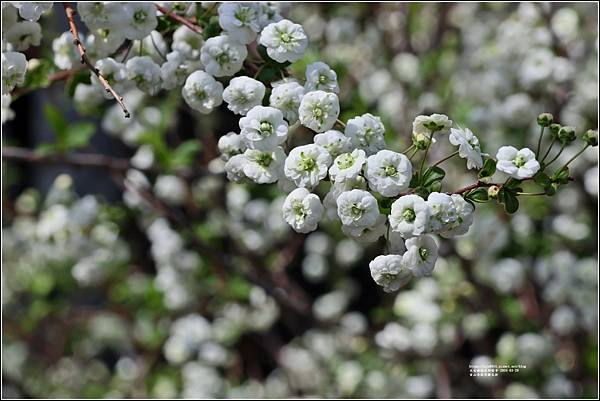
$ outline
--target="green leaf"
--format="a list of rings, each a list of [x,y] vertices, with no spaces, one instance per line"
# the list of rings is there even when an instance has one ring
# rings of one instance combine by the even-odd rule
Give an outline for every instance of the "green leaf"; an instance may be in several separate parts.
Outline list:
[[[518,210],[519,206],[519,202],[517,198],[516,193],[505,189],[500,192],[502,196],[498,198],[501,199],[507,213],[512,214]]]
[[[62,146],[66,145],[67,137],[68,122],[66,119],[57,107],[49,103],[44,105],[44,114],[50,126],[54,133],[57,138],[57,142]]]
[[[419,182],[420,182],[418,173],[414,173],[412,177],[410,182],[409,185],[410,188],[415,188],[419,186]]]
[[[521,183],[522,185],[522,180],[515,179],[513,178],[509,178],[505,183],[503,186],[503,188],[509,189],[514,191],[518,191],[518,192],[522,191],[522,189],[518,187]]]
[[[435,166],[427,169],[423,175],[422,181],[421,183],[423,187],[428,187],[437,182],[439,183],[445,176],[445,171],[439,167]],[[441,182],[440,187],[441,189]]]
[[[470,191],[466,194],[465,194],[464,198],[476,202],[483,203],[489,200],[487,188],[477,188],[475,189]]]
[[[567,184],[569,180],[569,171],[568,167],[565,167],[560,170],[554,173],[554,174],[551,179],[552,182],[555,183],[563,184]]]
[[[69,148],[77,148],[85,146],[88,144],[91,137],[95,132],[95,125],[90,122],[79,122],[71,124],[67,129],[66,140],[66,146]]]
[[[479,180],[484,182],[488,182],[490,177],[495,173],[496,169],[496,161],[493,159],[487,159],[484,163],[484,164],[481,170],[479,171],[478,176]]]
[[[549,176],[544,172],[543,171],[539,171],[533,178],[535,183],[539,185],[544,188],[546,188],[551,185],[551,181]]]
[[[192,139],[182,143],[174,150],[170,160],[170,167],[174,168],[181,167],[187,167],[191,165],[195,156],[201,149],[201,145],[199,141],[194,139]]]

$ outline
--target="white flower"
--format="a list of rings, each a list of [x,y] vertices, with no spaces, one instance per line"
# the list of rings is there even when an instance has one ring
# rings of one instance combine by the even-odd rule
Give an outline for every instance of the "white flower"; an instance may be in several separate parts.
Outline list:
[[[53,58],[54,64],[61,69],[66,70],[72,68],[74,64],[79,62],[79,55],[76,46],[74,46],[71,33],[68,31],[63,33],[52,42]]]
[[[244,167],[247,162],[246,157],[242,154],[237,154],[230,157],[227,161],[224,168],[226,172],[227,178],[230,181],[238,183],[243,181],[246,177],[244,171]]]
[[[184,55],[186,59],[194,60],[198,60],[201,54],[201,50],[203,43],[203,37],[187,27],[182,25],[173,32],[173,41],[171,47],[173,51],[177,51]]]
[[[148,35],[157,27],[158,23],[156,16],[156,8],[153,3],[139,2],[129,2],[124,4],[123,9],[126,16],[126,22],[123,27],[124,29],[124,36],[128,39],[143,39]]]
[[[31,21],[37,21],[41,15],[48,12],[53,6],[53,2],[11,2],[12,5],[18,8],[20,16],[24,19]]]
[[[337,73],[325,63],[318,61],[308,65],[306,69],[306,77],[305,88],[306,92],[317,90],[322,90],[328,92],[339,93],[339,86],[337,80]]]
[[[245,161],[246,161],[243,167],[244,174],[253,181],[259,184],[274,183],[283,175],[283,166],[286,156],[282,148],[278,147],[273,151],[262,151],[254,149],[247,149],[244,153]]]
[[[361,116],[348,120],[345,130],[345,134],[351,139],[353,146],[365,150],[367,155],[371,155],[385,148],[386,146],[384,138],[385,128],[379,117],[367,113]]]
[[[377,201],[369,192],[357,189],[344,192],[337,197],[337,205],[338,215],[342,224],[356,228],[372,227],[376,222],[380,214]]]
[[[412,272],[403,265],[403,257],[399,255],[380,255],[369,263],[369,267],[373,280],[380,286],[382,286],[385,292],[392,292],[396,291],[401,287],[408,283],[412,277]]]
[[[97,61],[95,65],[101,75],[104,77],[117,93],[121,93],[128,88],[130,83],[125,65],[124,65],[109,57]],[[112,99],[112,94],[106,91],[94,73],[90,73],[90,77],[91,82],[106,99]]]
[[[267,151],[272,150],[283,143],[287,139],[288,125],[283,119],[281,111],[272,107],[256,106],[249,111],[246,116],[239,120],[240,133],[249,148]]]
[[[438,246],[433,237],[429,235],[423,235],[411,238],[406,240],[405,244],[407,249],[403,256],[403,264],[412,272],[413,276],[418,277],[430,275],[434,268],[438,255]]]
[[[127,61],[126,66],[128,77],[131,80],[136,84],[137,88],[150,95],[154,95],[160,91],[161,85],[161,74],[160,67],[148,56],[142,56],[140,57],[133,57]]]
[[[27,21],[21,21],[10,27],[7,31],[2,33],[2,40],[12,44],[13,48],[12,50],[21,51],[27,50],[31,46],[39,46],[42,38],[41,26],[37,22]]]
[[[307,233],[315,230],[323,215],[324,209],[318,196],[311,193],[305,188],[297,188],[287,196],[283,205],[283,216],[286,222],[296,231],[300,233]]]
[[[187,104],[193,109],[205,114],[210,113],[214,108],[219,106],[222,102],[222,97],[223,87],[221,83],[217,81],[210,75],[203,71],[194,71],[186,80],[182,90],[182,95]]]
[[[122,29],[112,29],[108,30],[98,29],[86,37],[86,49],[89,57],[98,58],[106,57],[116,52],[125,40]]]
[[[288,80],[272,83],[273,89],[270,96],[269,101],[270,106],[277,108],[282,111],[285,119],[291,124],[293,124],[298,121],[298,110],[302,99],[304,95],[304,88],[296,81]]]
[[[440,234],[442,237],[448,238],[460,235],[466,234],[473,222],[474,206],[468,202],[461,196],[457,194],[451,195],[456,215],[456,220],[448,225]]]
[[[467,169],[481,169],[483,166],[483,162],[482,155],[478,138],[474,135],[470,129],[466,128],[458,128],[460,129],[451,128],[449,138],[449,140],[452,145],[459,146],[459,157],[467,159]]]
[[[329,172],[331,179],[336,182],[342,182],[346,180],[354,180],[362,171],[363,166],[367,161],[365,152],[360,149],[356,149],[350,153],[345,153],[337,156],[329,170]]]
[[[525,148],[518,150],[511,146],[501,146],[496,155],[497,161],[497,169],[508,174],[517,179],[526,179],[534,176],[540,168],[540,164],[535,158],[535,153],[528,148]]]
[[[229,76],[233,75],[241,70],[244,61],[247,56],[247,50],[245,46],[236,42],[227,35],[221,35],[215,37],[209,38],[204,44],[201,49],[201,60],[205,68],[206,72],[216,77]]]
[[[161,78],[161,85],[163,89],[170,90],[184,83],[189,73],[189,69],[183,54],[177,51],[173,51],[166,55],[167,61],[162,64],[160,68]]]
[[[219,24],[224,31],[232,38],[242,44],[250,44],[256,37],[261,28],[259,21],[259,9],[257,3],[233,3],[224,3],[220,5],[218,9],[219,19]]]
[[[265,27],[271,23],[277,22],[283,19],[279,12],[280,4],[273,2],[258,2],[259,12],[259,22],[261,29]]]
[[[398,232],[405,238],[416,236],[425,232],[428,228],[430,211],[428,205],[423,198],[417,195],[410,194],[401,197],[392,204],[389,219],[391,228],[394,232]]]
[[[291,180],[299,187],[305,187],[311,189],[315,187],[327,174],[328,167],[331,163],[331,157],[325,149],[318,145],[312,144],[299,146],[291,150],[285,162],[285,166],[284,171],[286,176]]]
[[[260,44],[266,47],[268,56],[279,63],[283,63],[287,61],[293,62],[302,58],[308,44],[308,39],[301,25],[292,23],[291,21],[285,19],[268,25],[262,30],[260,37]]]
[[[433,114],[429,116],[420,115],[416,117],[413,123],[413,134],[425,134],[428,138],[433,131],[437,133],[447,133],[452,125],[452,121],[446,115],[440,114]]]
[[[379,214],[379,215],[374,225],[367,227],[355,227],[346,225],[342,225],[342,232],[358,242],[365,244],[371,243],[377,241],[380,237],[384,236],[387,230],[387,217],[383,214]]]
[[[313,139],[314,143],[323,147],[328,151],[333,159],[343,153],[347,153],[352,151],[352,145],[350,139],[341,132],[336,130],[330,130],[323,133],[315,135]]]
[[[361,176],[357,176],[356,179],[350,180],[346,180],[342,182],[334,182],[331,186],[330,190],[323,199],[323,203],[326,209],[326,214],[328,219],[333,220],[338,219],[337,208],[337,199],[341,193],[355,189],[367,190],[367,185],[366,180]]]
[[[299,117],[301,124],[319,133],[324,132],[331,129],[337,120],[340,110],[338,98],[336,94],[320,91],[315,91],[304,94],[299,109]]]
[[[3,52],[1,57],[2,69],[2,93],[5,94],[13,90],[18,85],[22,85],[25,80],[25,76],[27,68],[27,61],[25,56],[23,53],[15,52]]]
[[[369,183],[369,187],[375,191],[386,197],[393,197],[408,189],[412,175],[412,165],[405,155],[384,149],[367,158],[366,177]]]
[[[443,231],[448,227],[456,222],[458,218],[457,212],[452,197],[444,193],[434,192],[429,194],[427,201],[430,211],[429,227],[428,232],[438,232]]]
[[[3,124],[7,121],[13,120],[15,115],[14,110],[10,109],[11,98],[10,94],[2,94],[2,100],[1,107],[2,105],[1,114],[1,123]]]
[[[156,179],[154,190],[157,197],[170,204],[179,205],[185,201],[187,194],[186,184],[184,180],[177,176],[171,175],[159,175]]]
[[[122,30],[125,26],[128,15],[125,11],[125,6],[123,3],[115,2],[77,2],[77,10],[81,19],[91,31],[102,29],[107,30]]]
[[[241,136],[233,132],[230,132],[225,135],[220,137],[218,143],[218,148],[221,153],[224,160],[227,160],[233,156],[242,153],[246,150],[246,146]]]
[[[233,78],[223,92],[223,100],[228,103],[228,108],[236,114],[246,115],[247,112],[254,107],[262,104],[262,100],[265,94],[266,89],[263,83],[251,78],[243,76]]]

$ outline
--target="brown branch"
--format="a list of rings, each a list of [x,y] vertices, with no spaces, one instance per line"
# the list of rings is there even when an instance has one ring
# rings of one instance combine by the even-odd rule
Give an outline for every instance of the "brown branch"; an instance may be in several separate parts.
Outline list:
[[[46,87],[51,85],[56,82],[66,80],[68,79],[76,73],[82,69],[80,68],[74,68],[66,70],[59,71],[48,76],[48,85],[44,87]],[[11,94],[13,96],[21,96],[40,88],[24,87],[22,88],[18,88],[14,90]]]
[[[140,168],[133,166],[129,159],[125,158],[117,158],[101,154],[80,152],[76,153],[67,153],[41,154],[29,149],[17,147],[2,147],[2,159],[35,164],[54,164],[85,168],[91,168],[123,172],[133,168],[152,175],[164,173],[159,167],[153,166],[146,168]],[[178,169],[173,173],[181,178],[190,179],[208,175],[220,175],[217,173],[213,173],[204,167],[196,166],[192,169]]]
[[[75,11],[71,3],[65,2],[63,4],[68,21],[70,31],[73,37],[73,43],[77,48],[80,55],[80,61],[88,67],[92,73],[94,73],[105,90],[113,96],[122,109],[126,118],[130,118],[130,114],[123,101],[123,99],[112,87],[106,79],[92,63],[87,56],[86,50],[80,39],[76,24],[74,18]]]
[[[202,28],[194,23],[188,19],[184,17],[180,16],[164,7],[156,3],[154,3],[155,6],[159,11],[173,20],[180,23],[184,25],[194,32],[198,34],[202,34]]]

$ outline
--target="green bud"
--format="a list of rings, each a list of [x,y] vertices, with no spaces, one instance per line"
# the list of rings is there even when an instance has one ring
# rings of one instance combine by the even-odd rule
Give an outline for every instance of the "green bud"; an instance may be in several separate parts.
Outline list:
[[[413,145],[418,149],[422,150],[426,149],[428,144],[430,140],[429,137],[421,133],[414,133],[413,136]]]
[[[542,127],[548,127],[552,124],[553,120],[553,115],[549,113],[542,113],[538,115],[537,120],[538,125]]]
[[[598,132],[599,131],[590,129],[583,134],[582,138],[588,145],[593,146],[598,146]]]
[[[561,127],[561,125],[556,123],[554,123],[550,125],[549,128],[551,134],[551,138],[553,139],[557,139],[558,137],[558,132],[560,131]]]
[[[568,143],[573,142],[576,138],[575,127],[568,126],[564,126],[559,130],[558,135],[559,140],[563,143]]]
[[[488,187],[488,197],[492,199],[496,199],[498,196],[498,195],[500,188],[497,186],[493,185],[493,186]]]

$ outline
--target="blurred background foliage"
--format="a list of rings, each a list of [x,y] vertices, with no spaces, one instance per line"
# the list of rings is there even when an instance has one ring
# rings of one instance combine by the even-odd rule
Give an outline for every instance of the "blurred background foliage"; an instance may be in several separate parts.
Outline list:
[[[224,106],[208,116],[198,115],[185,106],[177,90],[152,98],[133,92],[124,95],[134,117],[125,121],[117,105],[78,97],[76,86],[90,82],[86,72],[75,73],[66,83],[52,83],[45,78],[56,72],[50,43],[67,28],[57,4],[52,14],[42,17],[43,43],[27,52],[40,63],[28,71],[27,86],[41,89],[21,94],[12,105],[17,117],[3,126],[3,144],[37,149],[38,155],[77,150],[131,161],[137,169],[78,169],[66,164],[40,165],[3,161],[2,294],[2,395],[10,397],[597,397],[598,276],[597,263],[598,154],[595,147],[571,165],[575,181],[552,197],[527,197],[516,214],[508,217],[499,205],[480,205],[469,234],[441,244],[441,255],[432,277],[416,281],[396,294],[384,294],[369,277],[368,262],[382,250],[382,244],[364,246],[345,238],[336,224],[326,224],[306,237],[293,233],[281,218],[282,191],[276,187],[227,183],[216,145],[218,137],[237,128],[237,118]],[[579,133],[598,125],[598,4],[589,3],[347,3],[281,3],[282,14],[303,25],[310,39],[310,52],[291,67],[293,75],[302,76],[308,63],[322,59],[338,72],[342,120],[367,112],[383,116],[389,148],[400,151],[409,145],[411,121],[419,114],[443,113],[481,138],[483,151],[493,155],[501,144],[533,147],[537,139],[536,115],[547,110],[561,123],[576,126]],[[492,363],[526,365],[518,372],[491,377],[470,377],[469,366]],[[475,182],[458,159],[448,163],[444,187],[447,191]],[[442,139],[432,150],[432,161],[450,153],[451,146]],[[296,126],[292,141],[307,144],[311,132]],[[198,8],[210,28],[212,7]],[[566,161],[579,149],[573,146],[558,159]],[[169,26],[163,26],[165,46],[169,45]]]

